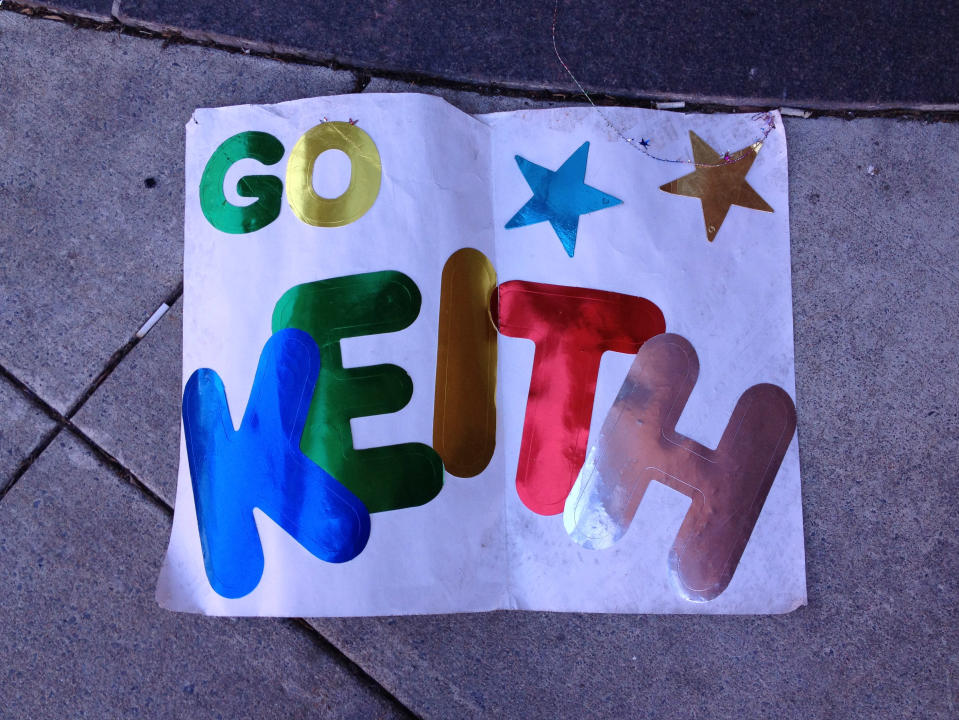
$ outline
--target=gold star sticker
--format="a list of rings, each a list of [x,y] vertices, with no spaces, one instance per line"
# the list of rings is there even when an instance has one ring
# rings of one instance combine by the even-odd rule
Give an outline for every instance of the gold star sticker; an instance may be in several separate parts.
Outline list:
[[[696,134],[689,132],[695,162],[699,165],[693,172],[661,186],[661,190],[673,194],[699,198],[701,202],[708,241],[712,242],[732,205],[768,212],[775,212],[747,182],[745,178],[763,143],[758,142],[728,155],[731,160],[727,161]]]

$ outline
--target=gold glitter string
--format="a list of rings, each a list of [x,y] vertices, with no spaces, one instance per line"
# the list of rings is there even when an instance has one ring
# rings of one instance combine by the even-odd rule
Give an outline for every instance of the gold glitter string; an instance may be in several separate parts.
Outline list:
[[[731,154],[727,151],[717,163],[702,163],[695,160],[667,158],[656,155],[649,151],[648,146],[652,140],[643,137],[637,142],[635,138],[627,137],[609,118],[602,108],[595,103],[590,95],[576,77],[559,52],[556,37],[556,30],[559,0],[555,0],[551,31],[553,49],[557,59],[578,89],[603,119],[607,126],[618,136],[629,145],[654,160],[670,163],[690,165],[697,167],[717,167],[740,161],[749,157],[754,157],[750,150],[760,147],[775,127],[775,117],[769,112],[761,112],[753,115],[751,119],[762,123],[761,134],[744,148]]]

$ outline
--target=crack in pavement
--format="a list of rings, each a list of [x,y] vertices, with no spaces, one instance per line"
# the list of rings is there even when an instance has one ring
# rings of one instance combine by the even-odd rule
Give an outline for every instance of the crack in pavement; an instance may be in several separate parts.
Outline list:
[[[0,0],[0,11],[9,11],[32,17],[71,24],[75,28],[117,33],[147,39],[161,40],[164,45],[181,44],[208,48],[235,54],[251,55],[286,63],[323,67],[352,73],[355,78],[353,93],[363,92],[373,78],[403,82],[427,90],[432,88],[474,93],[485,96],[512,97],[539,101],[588,102],[584,93],[562,88],[529,89],[504,83],[478,83],[454,80],[426,73],[377,69],[343,62],[333,58],[314,58],[292,49],[278,49],[264,42],[226,36],[215,38],[201,31],[191,31],[150,23],[129,23],[117,15],[119,2],[114,1],[111,20],[105,21],[54,9],[41,3]],[[845,106],[817,107],[804,107],[802,103],[791,102],[789,106],[809,111],[810,118],[837,117],[849,120],[862,117],[885,117],[930,122],[959,122],[959,103],[945,105],[915,106],[850,104]],[[676,97],[684,103],[681,112],[715,113],[753,112],[776,109],[781,106],[767,98],[703,97]],[[656,109],[663,96],[646,97],[598,91],[589,95],[597,105]]]
[[[121,479],[140,491],[143,496],[172,520],[173,508],[134,473],[108,451],[96,442],[71,420],[74,416],[143,338],[135,335],[111,356],[104,368],[78,398],[66,413],[61,413],[46,401],[34,390],[0,364],[0,376],[9,382],[30,402],[56,423],[55,427],[42,436],[40,440],[7,480],[0,487],[0,503],[62,431],[66,431],[82,442],[95,456]],[[394,705],[398,713],[409,718],[419,718],[413,711],[317,629],[302,618],[279,618],[279,622],[284,622],[311,637],[315,645],[334,659],[359,683],[382,696]],[[182,282],[168,295],[164,302],[172,306],[182,295]]]

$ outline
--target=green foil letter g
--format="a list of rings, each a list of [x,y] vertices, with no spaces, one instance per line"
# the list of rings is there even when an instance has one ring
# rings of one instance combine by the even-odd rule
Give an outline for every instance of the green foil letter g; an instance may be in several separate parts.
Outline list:
[[[225,196],[223,188],[225,177],[230,167],[240,159],[250,158],[267,165],[273,165],[280,161],[284,154],[284,147],[276,137],[265,132],[248,131],[236,134],[225,141],[217,148],[206,165],[200,182],[199,193],[202,212],[209,222],[220,231],[233,234],[241,234],[253,232],[270,224],[279,216],[283,189],[282,179],[271,175],[254,175],[242,177],[237,184],[237,194],[242,197],[257,198],[256,202],[245,206],[231,205]]]

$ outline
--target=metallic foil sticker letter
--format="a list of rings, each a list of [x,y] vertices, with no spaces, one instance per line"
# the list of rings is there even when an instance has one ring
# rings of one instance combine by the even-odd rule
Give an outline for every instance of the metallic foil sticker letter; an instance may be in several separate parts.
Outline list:
[[[227,201],[223,188],[225,177],[230,167],[240,159],[251,158],[267,165],[276,164],[283,157],[284,149],[278,138],[264,132],[250,131],[237,134],[223,142],[212,155],[205,168],[200,181],[199,194],[202,212],[212,226],[225,233],[240,234],[254,232],[272,223],[280,213],[283,186],[280,178],[270,175],[245,176],[238,181],[236,190],[239,196],[258,198],[256,202],[245,206],[234,206]]]
[[[286,180],[288,202],[296,215],[304,222],[314,226],[333,227],[346,225],[358,219],[368,211],[377,197],[381,181],[381,159],[375,144],[368,134],[360,128],[347,122],[325,122],[308,130],[295,144],[288,162]],[[313,173],[316,160],[324,151],[336,149],[343,152],[351,159],[350,185],[340,197],[330,199],[319,196],[313,188]]]
[[[518,494],[526,507],[544,516],[563,512],[565,501],[584,461],[601,355],[607,351],[634,354],[648,339],[665,331],[665,321],[659,308],[649,300],[617,293],[520,281],[510,281],[499,285],[497,317],[498,329],[506,336],[532,339],[536,345],[516,480]]]
[[[496,275],[491,263],[479,250],[464,248],[452,254],[445,264],[442,275],[438,334],[434,413],[433,447],[440,454],[447,472],[458,477],[472,477],[480,473],[490,462],[495,449],[496,419],[495,395],[497,366],[497,334],[489,313],[490,300],[496,285]]]
[[[274,335],[264,347],[240,429],[234,430],[222,381],[215,371],[205,368],[195,371],[186,384],[183,400],[184,431],[206,574],[214,590],[223,597],[238,598],[250,593],[259,583],[264,567],[264,558],[252,510],[256,506],[316,557],[335,563],[351,560],[365,548],[370,532],[370,516],[360,500],[302,453],[298,447],[308,404],[320,368],[317,346],[305,332],[287,329]]]
[[[421,296],[414,282],[406,275],[392,270],[346,276],[299,285],[286,292],[277,303],[273,315],[273,330],[296,327],[309,333],[319,346],[322,366],[301,441],[302,451],[315,462],[325,468],[361,499],[371,513],[421,505],[433,499],[443,487],[443,463],[431,447],[420,442],[354,450],[350,420],[355,417],[398,412],[410,401],[413,390],[412,380],[402,368],[389,364],[344,369],[340,342],[343,338],[398,331],[408,327],[419,314]]]
[[[692,502],[671,551],[668,563],[682,593],[691,600],[708,601],[722,593],[732,578],[796,428],[796,415],[792,400],[783,389],[767,383],[748,388],[739,399],[716,450],[709,449],[675,432],[675,427],[698,376],[699,362],[692,345],[679,335],[667,334],[651,339],[640,350],[568,500],[563,523],[574,540],[587,548],[608,548],[626,532],[650,481],[656,480],[690,497]]]

